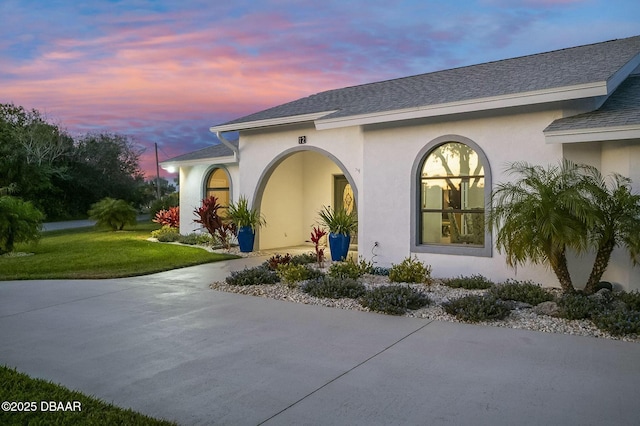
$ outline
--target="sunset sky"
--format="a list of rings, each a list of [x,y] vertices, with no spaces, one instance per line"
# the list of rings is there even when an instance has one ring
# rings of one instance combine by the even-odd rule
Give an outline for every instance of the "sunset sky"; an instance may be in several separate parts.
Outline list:
[[[207,128],[225,121],[324,90],[513,57],[640,34],[640,0],[464,0],[458,1],[396,0],[226,0],[88,0],[80,2],[63,0],[0,0],[0,103],[11,103],[39,111],[74,135],[94,131],[107,131],[129,135],[146,151],[141,165],[149,175],[155,174],[154,141],[160,146],[160,160],[199,149],[217,141]]]

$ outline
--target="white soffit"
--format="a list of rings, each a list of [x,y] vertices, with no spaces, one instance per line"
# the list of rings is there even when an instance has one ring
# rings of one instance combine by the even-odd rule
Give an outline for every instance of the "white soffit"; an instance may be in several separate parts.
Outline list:
[[[629,126],[607,127],[585,129],[576,129],[551,132],[545,132],[545,141],[549,144],[557,144],[587,142],[608,141],[619,140],[640,139],[640,125],[633,125]]]
[[[214,133],[217,132],[222,132],[244,130],[263,127],[267,127],[313,121],[321,117],[334,113],[336,111],[324,111],[314,113],[292,116],[287,116],[261,120],[242,122],[211,127],[209,130]]]
[[[170,161],[160,162],[159,164],[163,169],[167,167],[175,167],[176,169],[180,167],[187,167],[200,165],[223,164],[230,164],[237,163],[237,160],[232,156],[228,156],[224,157],[216,157],[196,159],[192,160],[176,161]]]

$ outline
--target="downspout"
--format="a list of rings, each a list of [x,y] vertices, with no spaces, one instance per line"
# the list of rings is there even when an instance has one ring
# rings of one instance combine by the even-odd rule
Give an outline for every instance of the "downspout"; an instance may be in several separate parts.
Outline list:
[[[238,147],[235,146],[229,141],[224,137],[220,131],[216,131],[215,134],[218,139],[226,146],[233,151],[236,162],[239,162],[239,151]]]

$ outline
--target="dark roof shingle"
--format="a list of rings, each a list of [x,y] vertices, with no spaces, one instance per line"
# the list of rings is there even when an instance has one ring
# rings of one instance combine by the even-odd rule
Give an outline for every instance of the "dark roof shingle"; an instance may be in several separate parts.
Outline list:
[[[322,118],[333,118],[443,104],[460,101],[485,98],[607,81],[622,67],[640,53],[640,35],[629,38],[570,48],[511,59],[452,69],[322,92],[221,124],[223,126],[329,111],[336,111]]]
[[[612,127],[619,127],[633,125],[640,125],[640,75],[635,75],[627,78],[599,109],[595,111],[564,118],[556,120],[543,131],[547,133],[551,132],[584,129],[590,129]]]
[[[162,161],[162,163],[175,162],[181,162],[222,157],[230,157],[234,155],[233,151],[223,144],[219,143],[199,150],[181,155]],[[234,141],[230,141],[232,145],[238,147],[238,140]]]

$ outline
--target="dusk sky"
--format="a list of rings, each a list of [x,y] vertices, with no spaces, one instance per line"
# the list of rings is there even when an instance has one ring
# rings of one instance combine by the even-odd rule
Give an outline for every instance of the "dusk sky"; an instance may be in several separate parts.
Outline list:
[[[150,177],[155,173],[154,142],[160,146],[160,160],[196,150],[217,142],[209,127],[247,114],[325,90],[542,52],[566,47],[640,35],[640,0],[463,0],[459,1],[299,0],[138,0],[80,1],[54,0],[0,0],[0,101],[38,110],[73,135],[102,130],[131,136],[146,151],[141,165]]]

